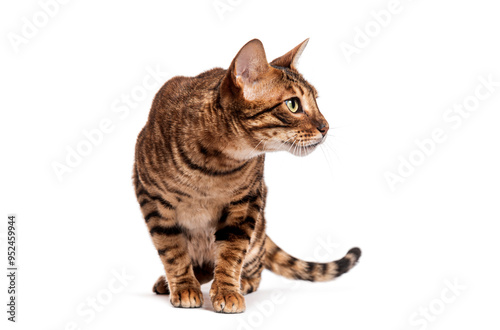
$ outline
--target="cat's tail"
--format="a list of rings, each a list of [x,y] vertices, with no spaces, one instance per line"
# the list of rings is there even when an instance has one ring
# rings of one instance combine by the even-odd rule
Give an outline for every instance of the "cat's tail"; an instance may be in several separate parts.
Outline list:
[[[328,281],[336,278],[350,270],[357,262],[361,255],[361,250],[357,247],[350,249],[344,257],[338,260],[325,263],[308,262],[295,258],[284,251],[280,248],[267,236],[265,246],[266,251],[264,259],[264,266],[268,269],[277,274],[292,279],[296,279],[312,281]]]

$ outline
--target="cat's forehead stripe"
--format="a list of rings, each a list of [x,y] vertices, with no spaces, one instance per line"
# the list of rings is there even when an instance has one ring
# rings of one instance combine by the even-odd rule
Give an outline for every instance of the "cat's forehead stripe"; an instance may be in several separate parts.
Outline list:
[[[303,93],[303,89],[300,87],[305,87],[308,91],[308,92],[312,94],[316,97],[317,93],[315,89],[299,74],[287,68],[274,66],[278,69],[280,70],[284,73],[283,77],[287,80],[292,82],[296,84],[301,90]]]
[[[301,97],[302,96],[305,94],[304,91],[303,87],[301,85],[297,85],[296,87],[300,93]]]

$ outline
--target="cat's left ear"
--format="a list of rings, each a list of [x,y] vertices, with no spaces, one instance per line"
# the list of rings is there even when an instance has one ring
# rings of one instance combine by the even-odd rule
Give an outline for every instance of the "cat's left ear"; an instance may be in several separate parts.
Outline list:
[[[300,44],[284,55],[278,58],[277,58],[270,63],[271,65],[283,67],[288,68],[295,70],[297,70],[297,64],[299,59],[309,40],[309,38],[305,40]]]
[[[267,61],[265,51],[262,42],[257,39],[253,39],[243,46],[234,59],[232,65],[232,71],[237,83],[240,87],[244,87],[246,85],[251,85],[255,82],[269,69],[269,65]]]

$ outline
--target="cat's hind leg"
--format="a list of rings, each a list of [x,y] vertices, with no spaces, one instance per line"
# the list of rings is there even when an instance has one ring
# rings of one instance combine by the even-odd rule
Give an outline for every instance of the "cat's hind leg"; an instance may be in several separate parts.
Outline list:
[[[204,264],[200,266],[198,265],[193,266],[194,275],[201,285],[209,282],[214,278],[214,268],[213,264],[208,263],[204,263]]]
[[[259,272],[258,276],[248,278],[244,277],[241,278],[241,282],[240,286],[242,294],[245,295],[256,291],[260,283],[261,279],[261,275]]]
[[[195,277],[199,281],[200,285],[206,283],[210,282],[213,278],[213,266],[206,264],[202,266],[194,266],[193,269]],[[166,277],[163,275],[157,279],[152,289],[153,292],[160,295],[169,295],[170,291],[168,283]]]
[[[245,295],[254,292],[258,289],[261,279],[261,274],[264,268],[262,260],[264,256],[265,252],[265,238],[258,238],[258,243],[253,245],[253,247],[250,251],[249,257],[244,263],[242,268],[242,272],[240,282],[240,286],[241,292]]]
[[[166,278],[162,274],[155,283],[152,290],[154,293],[162,295],[168,295],[171,293],[170,292]]]

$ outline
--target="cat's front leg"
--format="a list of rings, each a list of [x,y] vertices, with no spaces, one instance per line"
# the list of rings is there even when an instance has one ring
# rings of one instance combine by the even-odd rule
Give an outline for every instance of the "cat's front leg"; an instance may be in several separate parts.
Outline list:
[[[215,311],[225,313],[242,313],[245,309],[245,302],[240,287],[240,281],[243,261],[250,247],[250,243],[253,238],[257,221],[262,221],[260,214],[263,202],[260,196],[255,200],[247,203],[246,200],[234,202],[224,210],[215,235],[216,243],[216,262],[214,272],[214,280],[211,287],[210,296]]]
[[[189,257],[185,238],[181,228],[177,224],[170,225],[162,217],[161,221],[150,229],[151,234],[154,242],[164,266],[166,273],[166,277],[168,284],[168,289],[170,292],[170,300],[173,306],[186,308],[201,307],[203,304],[203,298],[198,280],[195,277],[190,257]]]
[[[154,291],[160,294],[170,294],[170,300],[173,306],[186,308],[201,307],[203,304],[203,296],[201,292],[200,285],[194,274],[190,256],[189,257],[186,239],[183,228],[177,223],[176,218],[175,206],[162,197],[155,196],[142,188],[136,192],[152,239],[162,262],[166,273],[166,282],[164,277],[155,283]]]

